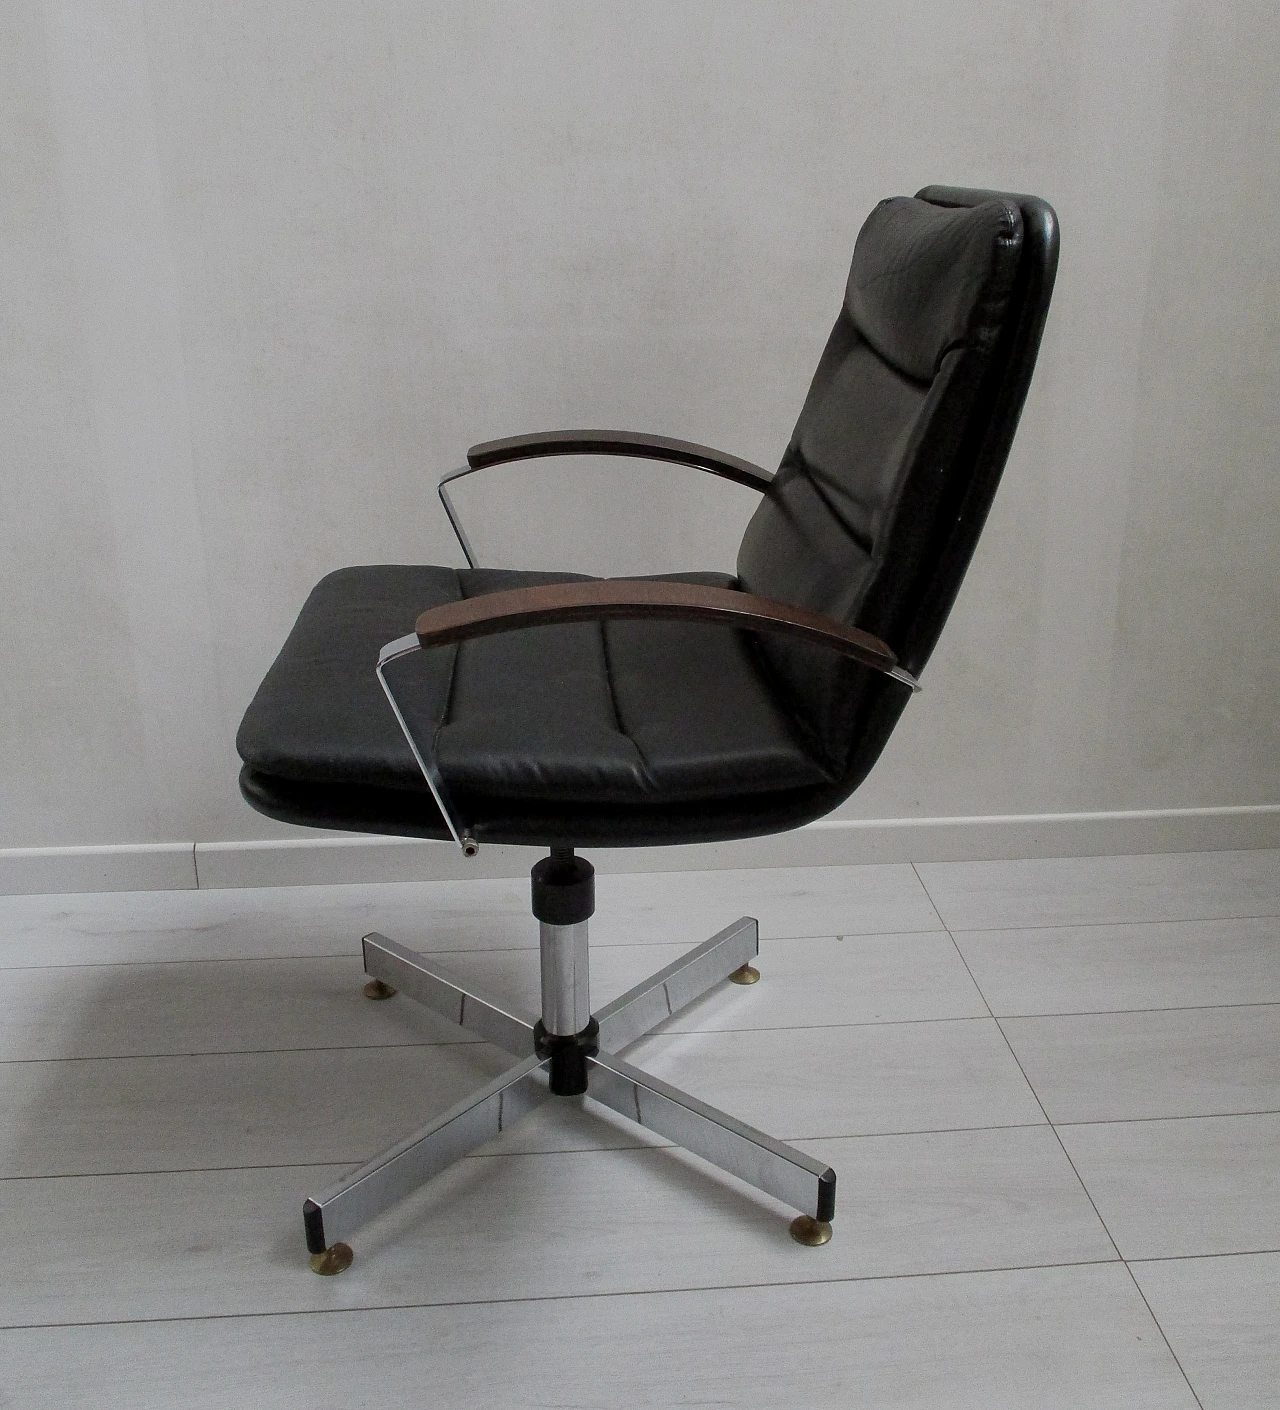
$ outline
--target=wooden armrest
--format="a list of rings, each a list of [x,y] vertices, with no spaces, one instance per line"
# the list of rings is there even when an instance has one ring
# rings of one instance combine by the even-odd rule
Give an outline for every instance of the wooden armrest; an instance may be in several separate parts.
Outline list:
[[[419,645],[426,648],[537,625],[620,618],[717,622],[741,629],[783,634],[820,645],[918,688],[912,678],[898,668],[894,651],[877,637],[799,607],[731,589],[667,581],[616,579],[551,584],[486,594],[430,609],[418,616],[415,627]]]
[[[708,447],[662,436],[615,430],[563,430],[523,435],[481,443],[470,448],[466,456],[470,468],[475,470],[508,462],[540,457],[584,454],[625,456],[654,459],[692,466],[761,491],[767,488],[773,477],[770,472],[757,465]]]

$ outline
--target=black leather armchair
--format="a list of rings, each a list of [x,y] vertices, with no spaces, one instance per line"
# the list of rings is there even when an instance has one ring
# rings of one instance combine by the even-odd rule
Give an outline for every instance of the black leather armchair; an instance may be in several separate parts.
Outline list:
[[[1049,205],[1033,197],[934,186],[878,205],[859,233],[843,304],[777,474],[707,447],[629,432],[578,429],[480,443],[439,488],[469,567],[369,566],[335,571],[315,588],[240,726],[241,790],[253,808],[289,823],[453,840],[470,853],[487,840],[550,848],[533,871],[533,910],[540,923],[543,1013],[535,1022],[466,990],[420,956],[375,933],[363,939],[370,998],[403,992],[507,1049],[519,1060],[508,1074],[307,1203],[303,1222],[316,1271],[337,1272],[351,1260],[343,1235],[548,1096],[589,1094],[804,1211],[791,1228],[801,1242],[825,1243],[834,1211],[835,1174],[822,1164],[632,1068],[613,1054],[722,979],[755,981],[756,923],[745,917],[594,1016],[589,1003],[587,921],[593,910],[593,870],[574,848],[714,841],[781,831],[823,816],[849,795],[871,769],[917,683],[958,591],[1001,474],[1031,377],[1057,266],[1057,221]],[[582,453],[649,457],[704,470],[758,490],[762,498],[742,541],[735,576],[703,572],[624,580],[480,568],[447,494],[451,480],[503,462]]]

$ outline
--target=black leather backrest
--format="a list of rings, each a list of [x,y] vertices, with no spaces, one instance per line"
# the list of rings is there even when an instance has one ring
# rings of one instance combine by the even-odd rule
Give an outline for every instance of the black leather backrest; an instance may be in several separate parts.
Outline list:
[[[738,558],[739,581],[748,591],[802,605],[873,632],[893,646],[906,669],[918,672],[928,658],[963,577],[1012,440],[1039,341],[1056,261],[1056,222],[1049,207],[1033,198],[929,187],[917,198],[892,198],[877,206],[858,235],[845,298],[776,478],[748,526]],[[859,721],[875,708],[885,682],[827,652],[770,638],[759,643],[782,691],[829,765],[846,770],[859,754]]]

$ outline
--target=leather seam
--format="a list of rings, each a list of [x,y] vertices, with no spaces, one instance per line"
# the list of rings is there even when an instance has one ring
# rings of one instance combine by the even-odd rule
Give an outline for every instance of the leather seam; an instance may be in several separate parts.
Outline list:
[[[883,280],[896,277],[910,270],[932,253],[932,243],[923,240],[920,247],[904,261],[889,266],[855,285],[858,292],[869,289]],[[1010,229],[997,233],[997,240],[1006,245],[1014,242],[1017,234],[1016,223],[1017,217],[1011,204],[1000,201],[1001,210]],[[977,207],[965,208],[950,207],[946,209],[977,209]],[[963,223],[963,217],[956,225]]]
[[[866,533],[852,525],[834,504],[818,478],[808,464],[801,459],[795,467],[806,478],[818,499],[853,544],[870,558],[874,555],[875,545],[875,535]]]
[[[439,744],[441,732],[448,722],[454,694],[458,660],[462,643],[453,644],[449,668],[449,673],[442,712],[432,737],[432,755],[436,762],[436,767],[439,768]],[[456,588],[460,600],[466,597],[458,571],[454,570]]]
[[[597,624],[599,630],[603,665],[606,684],[617,727],[617,731],[631,746],[635,752],[647,785],[651,788],[657,787],[645,753],[636,740],[627,730],[621,714],[615,687],[608,645],[607,623],[602,619]]]
[[[855,316],[847,293],[842,307],[850,321],[863,339],[889,367],[921,385],[928,386],[936,379],[944,356],[958,347],[984,347],[985,338],[973,339],[967,331],[961,339],[955,339],[939,353],[934,362],[932,376],[922,379],[898,364],[896,360],[883,351]],[[858,295],[862,295],[887,279],[893,279],[909,271],[929,254],[929,246],[925,244],[902,263],[893,265],[855,284],[850,280],[851,287]],[[1011,202],[999,201],[992,204],[999,204],[1008,228],[997,234],[995,244],[1002,250],[1021,247],[1022,233],[1019,228],[1021,213]],[[983,278],[984,290],[998,275],[997,260],[992,258]],[[978,207],[940,207],[947,210],[972,210]],[[975,311],[984,300],[978,300],[974,306]]]
[[[761,633],[744,631],[740,634],[748,639],[747,646],[749,657],[764,687],[767,696],[809,760],[825,778],[828,786],[835,781],[831,766],[826,762],[828,751],[823,748],[820,738],[804,717],[791,708],[787,695],[762,647]]]

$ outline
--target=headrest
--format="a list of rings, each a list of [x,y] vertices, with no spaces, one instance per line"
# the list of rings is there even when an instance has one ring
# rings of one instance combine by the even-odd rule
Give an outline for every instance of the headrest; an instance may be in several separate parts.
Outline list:
[[[945,353],[958,346],[990,347],[998,336],[1016,272],[1022,241],[1022,216],[1016,205],[996,199],[974,207],[944,208],[909,196],[883,200],[869,216],[857,239],[845,300],[847,312],[869,344],[899,370],[920,381],[932,381]]]

